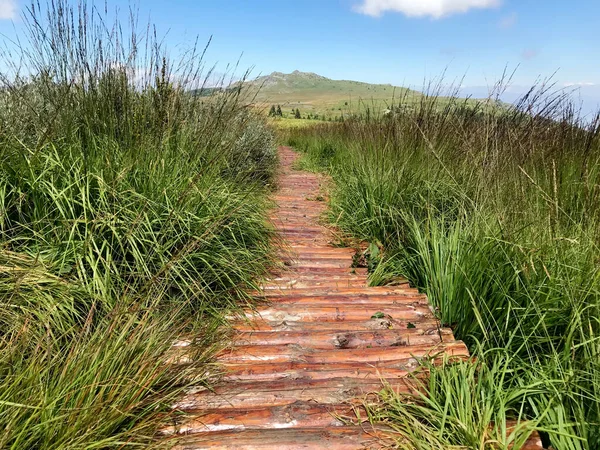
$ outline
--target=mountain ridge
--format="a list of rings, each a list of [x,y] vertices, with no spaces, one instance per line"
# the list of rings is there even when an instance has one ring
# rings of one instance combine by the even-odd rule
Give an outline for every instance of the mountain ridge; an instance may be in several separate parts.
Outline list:
[[[394,87],[400,89],[408,89],[400,86],[394,86],[390,83],[384,83],[384,84],[345,79],[334,79],[312,72],[305,72],[298,70],[294,70],[293,72],[287,73],[276,71],[266,75],[262,75],[253,80],[246,80],[244,84],[255,84],[253,85],[264,83],[270,84],[274,82],[298,82],[305,81],[337,83],[346,83],[370,86],[377,86]]]
[[[403,97],[420,98],[422,94],[404,87],[394,86],[390,84],[378,84],[349,80],[336,80],[311,72],[304,72],[297,70],[290,73],[286,73],[275,71],[269,74],[260,76],[252,80],[245,80],[242,85],[257,89],[255,103],[266,105],[280,105],[288,114],[298,109],[303,116],[314,116],[328,118],[355,112],[359,109],[365,109],[366,103],[375,112],[383,111],[397,99]]]

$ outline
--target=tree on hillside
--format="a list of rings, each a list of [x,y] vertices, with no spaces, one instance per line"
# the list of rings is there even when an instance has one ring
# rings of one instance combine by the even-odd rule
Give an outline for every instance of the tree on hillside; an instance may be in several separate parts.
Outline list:
[[[297,119],[301,119],[301,115],[299,110],[297,107],[294,114],[294,117]]]
[[[278,105],[276,111],[277,116],[282,117],[282,111],[280,105]]]
[[[268,116],[271,117],[277,116],[276,115],[277,113],[274,105],[272,105],[269,112]]]

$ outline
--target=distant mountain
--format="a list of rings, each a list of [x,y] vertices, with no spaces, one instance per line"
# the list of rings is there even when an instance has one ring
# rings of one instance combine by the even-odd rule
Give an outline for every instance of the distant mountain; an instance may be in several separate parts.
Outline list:
[[[375,84],[346,80],[335,80],[310,72],[301,72],[297,70],[288,74],[276,72],[243,83],[247,87],[257,89],[256,103],[267,105],[280,105],[285,113],[290,114],[293,109],[299,109],[304,117],[308,114],[329,117],[348,114],[369,108],[375,113],[381,112],[398,101],[400,97],[420,98],[422,94],[403,87],[396,87],[389,84]]]
[[[278,72],[274,72],[269,75],[261,76],[254,80],[249,82],[255,85],[260,85],[268,89],[269,88],[275,87],[279,89],[287,89],[292,90],[300,88],[307,88],[316,87],[324,83],[331,82],[332,80],[323,76],[310,72],[301,72],[297,70],[289,74]]]

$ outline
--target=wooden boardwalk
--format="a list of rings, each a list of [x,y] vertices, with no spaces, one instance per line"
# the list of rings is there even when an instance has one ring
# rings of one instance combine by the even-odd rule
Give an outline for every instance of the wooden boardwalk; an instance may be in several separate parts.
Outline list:
[[[226,371],[225,380],[213,391],[204,390],[186,395],[176,406],[190,415],[171,432],[184,435],[177,449],[331,449],[383,448],[380,433],[367,425],[351,425],[342,417],[356,418],[353,401],[381,389],[383,378],[395,389],[406,392],[412,388],[405,376],[417,367],[417,358],[443,355],[468,356],[468,350],[461,341],[456,341],[451,330],[440,328],[430,308],[426,297],[405,283],[392,287],[367,287],[366,269],[351,269],[355,250],[331,246],[330,231],[317,222],[327,206],[319,199],[320,179],[318,175],[296,171],[292,167],[297,155],[287,147],[280,148],[281,167],[280,188],[275,198],[277,207],[271,219],[288,244],[281,254],[288,269],[277,275],[263,287],[269,304],[258,308],[258,314],[247,313],[249,320],[234,320],[237,335],[233,346],[218,356]]]

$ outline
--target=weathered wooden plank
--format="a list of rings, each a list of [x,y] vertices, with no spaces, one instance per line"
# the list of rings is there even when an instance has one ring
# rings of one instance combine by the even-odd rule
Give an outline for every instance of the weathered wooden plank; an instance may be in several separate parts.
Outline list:
[[[271,362],[300,361],[312,363],[333,364],[342,362],[371,363],[387,361],[388,362],[410,358],[424,358],[433,357],[441,353],[453,356],[468,356],[468,351],[462,341],[455,341],[445,343],[390,347],[358,348],[352,348],[318,349],[296,345],[263,345],[235,346],[221,352],[218,359],[222,362],[237,363],[254,361]]]
[[[395,319],[409,320],[416,321],[433,317],[431,311],[428,306],[421,304],[412,305],[358,304],[346,304],[338,306],[331,306],[327,304],[304,304],[299,307],[295,305],[278,304],[245,313],[247,318],[259,318],[266,321],[332,321],[336,322],[368,320],[374,317],[389,317]]]
[[[423,294],[420,294],[417,289],[410,288],[405,286],[353,287],[344,287],[336,286],[319,288],[314,286],[307,288],[296,288],[297,292],[290,291],[290,289],[285,289],[278,293],[276,289],[271,289],[266,292],[252,292],[257,296],[270,297],[274,302],[279,297],[284,298],[290,296],[294,296],[301,295],[305,297],[322,296],[341,296],[364,297],[373,295],[380,296],[394,296],[412,296],[427,297]]]
[[[343,331],[351,331],[356,330],[360,331],[369,330],[396,329],[403,329],[414,328],[429,329],[438,325],[438,322],[431,317],[422,319],[418,321],[407,319],[400,320],[387,318],[351,321],[349,320],[345,321],[341,324],[337,322],[305,322],[280,320],[270,321],[261,320],[257,317],[252,320],[236,320],[232,321],[233,328],[239,331],[265,331],[288,330],[300,330],[307,331],[311,330],[320,331],[330,330]]]
[[[185,395],[177,401],[174,407],[181,410],[229,408],[252,408],[287,405],[299,401],[314,402],[320,404],[338,404],[348,402],[354,399],[365,398],[366,395],[378,392],[382,389],[382,382],[378,380],[369,380],[354,378],[333,378],[329,379],[302,379],[294,380],[290,379],[259,381],[230,382],[216,387],[214,391],[203,390]],[[396,392],[410,393],[416,391],[413,383],[406,379],[392,379],[386,380]]]
[[[359,426],[347,426],[341,427],[290,429],[251,430],[239,432],[229,431],[208,434],[200,434],[187,437],[173,450],[202,450],[207,449],[230,450],[234,449],[255,450],[342,450],[377,449],[384,448],[384,437],[374,432]]]
[[[378,362],[367,364],[362,363],[344,362],[336,363],[335,365],[319,363],[309,363],[302,361],[270,362],[265,363],[257,362],[250,364],[246,362],[238,364],[234,363],[226,363],[221,366],[225,371],[224,379],[228,381],[250,381],[292,379],[292,380],[307,379],[319,380],[335,378],[354,378],[375,380],[404,378],[418,366],[415,358],[405,358],[407,359],[390,362]]]
[[[311,296],[303,293],[275,294],[271,294],[267,296],[257,297],[267,301],[275,307],[282,305],[295,305],[302,309],[306,306],[321,304],[338,307],[346,306],[347,307],[377,307],[377,305],[384,307],[391,307],[405,305],[413,305],[418,306],[422,305],[429,306],[426,296],[417,292],[406,292],[402,294],[393,295],[385,294],[381,295],[375,292],[366,291],[362,293],[346,294],[338,294],[331,292],[324,295],[313,291]]]
[[[420,327],[412,329],[393,329],[358,331],[333,330],[317,331],[289,331],[285,330],[273,331],[253,331],[241,332],[235,336],[234,345],[295,345],[317,349],[390,347],[420,345],[434,345],[440,343],[442,334],[451,334],[450,330],[434,328],[424,329]]]
[[[313,402],[297,401],[291,404],[280,406],[269,406],[258,408],[245,408],[239,409],[229,408],[202,410],[190,410],[187,415],[178,419],[177,423],[162,429],[161,433],[167,435],[216,432],[221,431],[239,431],[269,429],[322,428],[337,427],[345,425],[343,418],[356,420],[358,414],[362,417],[366,417],[366,413],[361,405],[335,404],[318,404]]]

